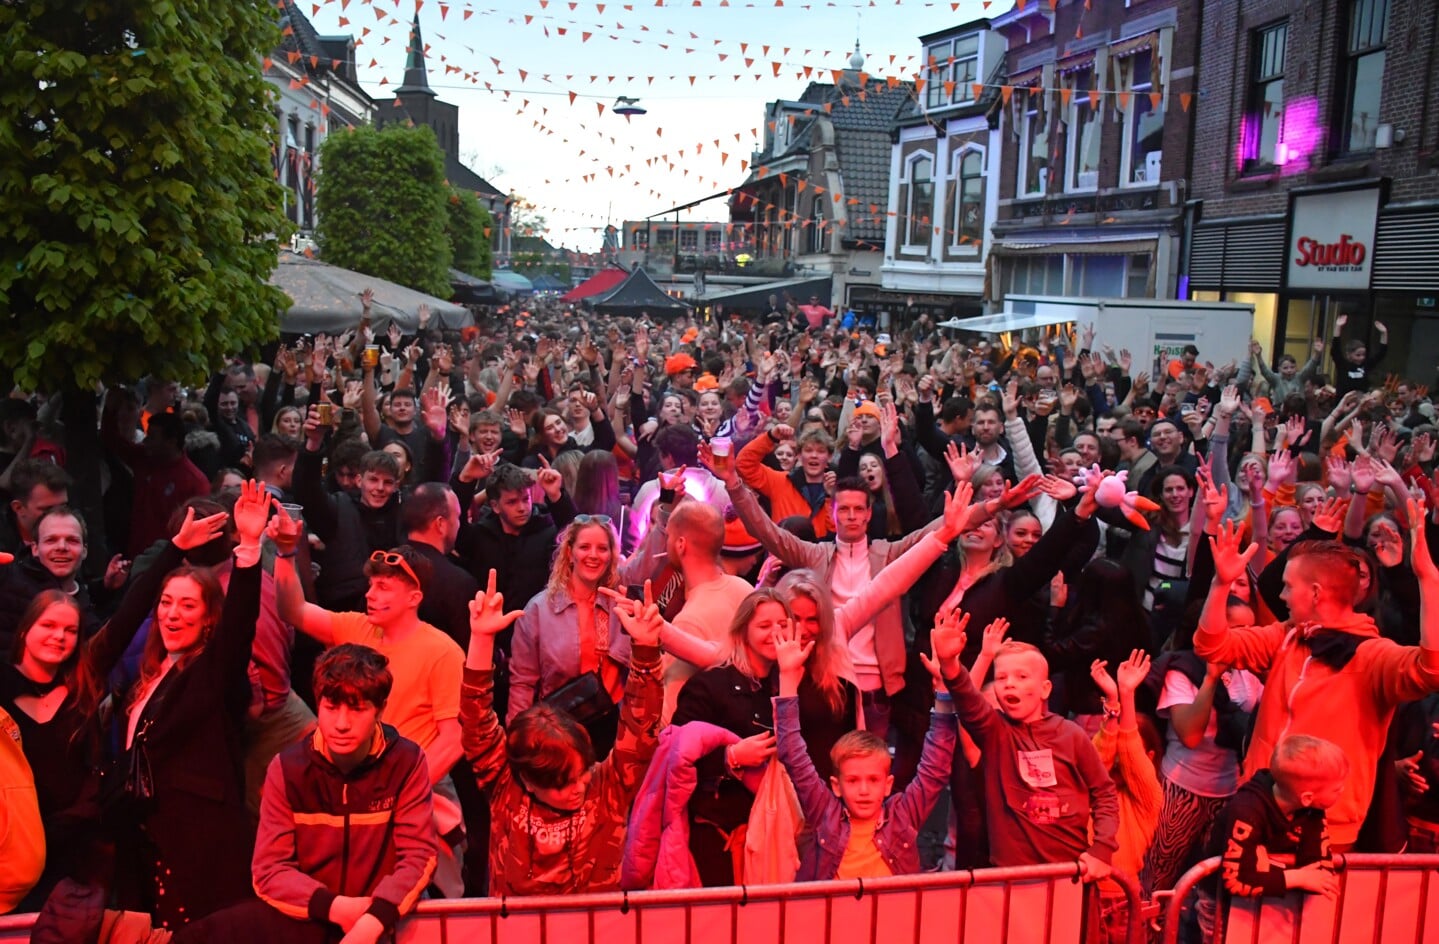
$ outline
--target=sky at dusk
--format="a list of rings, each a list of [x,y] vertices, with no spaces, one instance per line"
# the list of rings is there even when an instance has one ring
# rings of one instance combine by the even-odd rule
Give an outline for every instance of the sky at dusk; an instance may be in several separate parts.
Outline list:
[[[597,250],[606,220],[638,219],[733,188],[748,176],[742,165],[762,141],[765,103],[798,97],[810,81],[831,82],[830,70],[844,68],[858,38],[866,58],[865,71],[875,77],[913,77],[922,60],[919,36],[1010,9],[1009,0],[948,2],[890,1],[762,0],[637,0],[631,3],[520,0],[503,6],[424,0],[419,10],[432,87],[440,98],[460,106],[460,157],[502,191],[518,193],[539,206],[553,243],[587,251]],[[356,56],[362,85],[375,98],[390,98],[401,81],[415,0],[331,0],[322,4],[301,0],[302,8],[322,34],[352,34],[360,41]],[[648,114],[627,119],[611,112],[618,95],[638,97]],[[717,221],[728,217],[724,200],[714,200],[680,217]]]

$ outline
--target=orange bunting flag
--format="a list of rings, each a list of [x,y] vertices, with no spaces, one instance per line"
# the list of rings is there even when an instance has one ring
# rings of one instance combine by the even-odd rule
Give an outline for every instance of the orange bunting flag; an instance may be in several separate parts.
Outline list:
[[[787,187],[788,183],[788,173],[780,173],[779,176],[781,183],[782,187]]]
[[[596,103],[597,110],[597,114],[602,115],[605,107],[603,103]]]
[[[1129,106],[1131,98],[1131,92],[1127,91],[1121,91],[1117,93],[1117,99],[1120,109],[1127,109]]]
[[[1187,112],[1191,105],[1194,95],[1191,93],[1181,93],[1179,96],[1183,111]]]
[[[1072,97],[1073,91],[1072,87],[1065,86],[1060,88],[1060,97],[1062,106],[1067,108],[1069,105]]]
[[[729,155],[725,152],[721,152],[720,156],[722,167],[726,163]]]
[[[448,13],[449,5],[441,3],[440,6],[442,20],[446,19]]]
[[[772,62],[772,65],[774,76],[778,77],[780,73],[782,64],[779,62]]]
[[[1014,90],[1014,86],[1006,85],[1001,86],[1001,97],[1004,105],[1009,106]]]
[[[1099,90],[1096,88],[1090,88],[1088,91],[1089,104],[1091,108],[1097,108],[1100,96]]]
[[[943,82],[944,93],[947,98],[952,98],[956,85],[955,81],[947,80]]]
[[[577,97],[577,93],[572,91],[568,92],[569,100],[570,104],[573,105]]]
[[[768,173],[768,166],[762,166],[757,169],[756,174],[758,178],[764,178]]]
[[[1158,91],[1149,93],[1149,98],[1152,109],[1157,111],[1160,107],[1163,97],[1163,93]]]
[[[982,95],[984,87],[983,83],[977,82],[972,83],[972,95],[975,100],[978,100]]]

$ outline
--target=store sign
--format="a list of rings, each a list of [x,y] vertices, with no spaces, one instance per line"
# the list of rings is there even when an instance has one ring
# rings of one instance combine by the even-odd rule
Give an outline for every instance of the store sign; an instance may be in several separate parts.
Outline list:
[[[1293,200],[1288,261],[1288,284],[1289,288],[1332,290],[1364,290],[1369,289],[1379,196],[1378,188],[1298,196]]]

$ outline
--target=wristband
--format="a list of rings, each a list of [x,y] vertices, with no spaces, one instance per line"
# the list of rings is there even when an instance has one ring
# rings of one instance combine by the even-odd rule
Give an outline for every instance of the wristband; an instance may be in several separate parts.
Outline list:
[[[297,557],[298,549],[297,548],[287,553],[277,551],[275,555],[276,558],[288,559]]]
[[[954,697],[947,691],[935,691],[934,695],[935,701],[948,702],[952,702]]]
[[[675,500],[677,490],[672,488],[660,489],[658,501],[662,504],[673,504]]]

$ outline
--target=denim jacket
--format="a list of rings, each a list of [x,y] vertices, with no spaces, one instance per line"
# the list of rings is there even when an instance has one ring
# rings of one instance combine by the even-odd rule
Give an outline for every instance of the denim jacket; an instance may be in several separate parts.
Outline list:
[[[814,841],[803,850],[797,881],[831,880],[836,877],[850,838],[850,820],[842,801],[816,772],[810,760],[800,728],[797,698],[783,697],[773,700],[778,755],[793,782],[808,827],[814,831]],[[915,874],[921,870],[917,839],[921,827],[927,818],[949,776],[957,735],[956,715],[933,712],[916,776],[903,792],[886,798],[873,841],[893,874]]]

